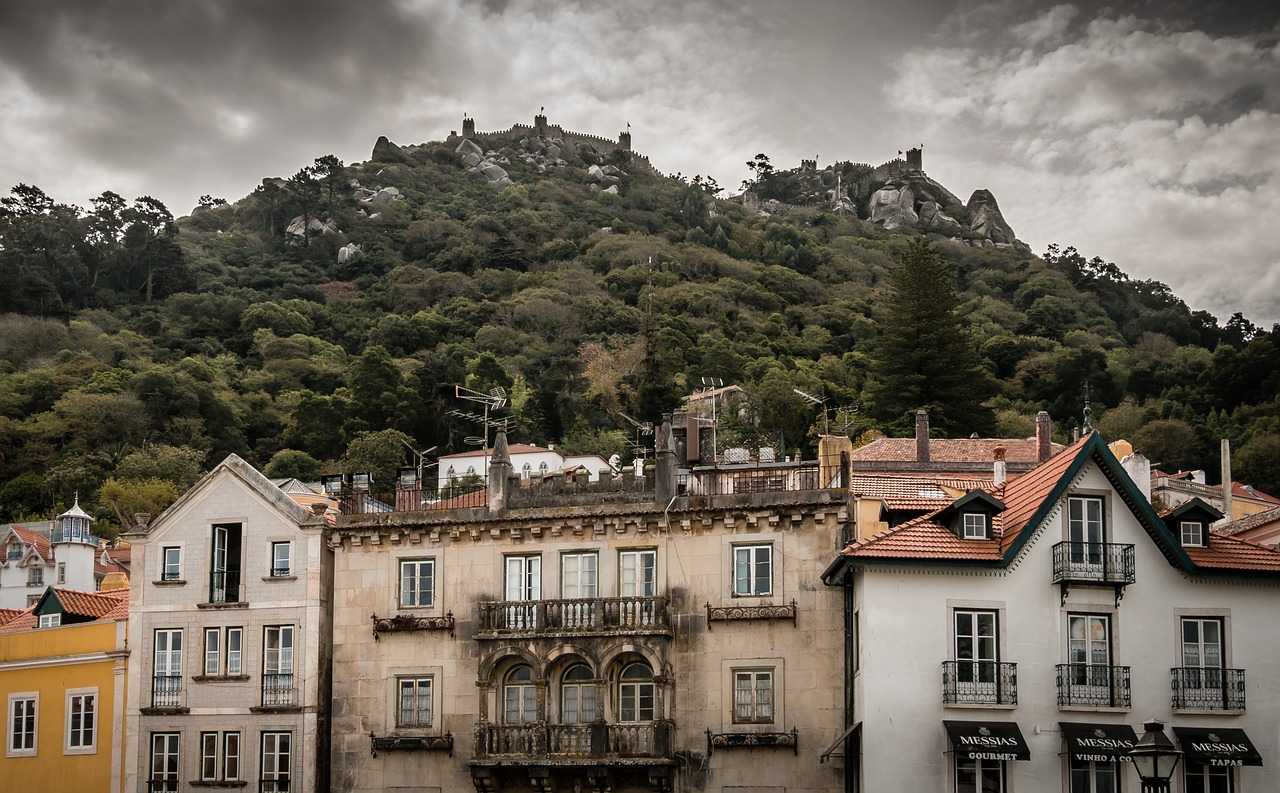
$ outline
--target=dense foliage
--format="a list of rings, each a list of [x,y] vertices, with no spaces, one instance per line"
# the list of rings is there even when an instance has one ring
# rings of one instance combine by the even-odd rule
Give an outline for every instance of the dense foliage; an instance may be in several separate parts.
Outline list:
[[[480,141],[508,157],[513,186],[498,190],[464,172],[450,146],[382,151],[376,161],[347,167],[331,156],[287,179],[271,179],[233,204],[206,196],[193,216],[175,220],[159,202],[104,193],[88,210],[62,204],[24,184],[0,205],[0,520],[43,518],[79,499],[107,528],[137,511],[155,511],[231,451],[276,475],[305,477],[357,463],[383,470],[414,459],[406,446],[460,452],[479,426],[448,411],[475,407],[454,399],[454,386],[507,389],[512,440],[624,455],[636,421],[657,419],[709,376],[746,388],[752,408],[731,418],[779,434],[790,449],[811,454],[820,411],[793,391],[823,396],[844,432],[897,428],[919,401],[937,412],[945,432],[1028,436],[1034,411],[1048,408],[1064,435],[1077,421],[1088,381],[1096,425],[1108,436],[1142,440],[1157,465],[1215,468],[1219,437],[1232,438],[1240,465],[1260,488],[1280,488],[1280,326],[1263,333],[1238,314],[1225,324],[1189,308],[1159,282],[1130,280],[1114,265],[1054,247],[1042,258],[921,239],[811,207],[768,217],[716,198],[714,181],[658,177],[614,154],[625,170],[616,195],[598,189],[581,154],[543,172],[517,155],[515,140]],[[913,346],[932,355],[925,378],[946,388],[905,390],[899,381],[910,328],[931,318],[939,324]],[[404,198],[384,203],[358,200],[350,180],[373,190],[394,186]],[[891,276],[900,263],[927,265],[926,277]]]

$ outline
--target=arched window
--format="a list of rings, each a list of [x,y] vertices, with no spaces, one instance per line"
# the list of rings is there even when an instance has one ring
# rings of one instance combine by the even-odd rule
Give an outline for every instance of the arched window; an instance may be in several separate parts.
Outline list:
[[[467,476],[473,476],[477,473],[474,466],[469,466],[467,470]]]
[[[539,471],[540,475],[545,476],[548,470],[547,463],[544,461],[539,464]]]
[[[531,475],[531,463],[525,462],[522,467],[521,473],[521,477],[524,481],[530,479]]]
[[[646,663],[637,662],[629,665],[624,669],[619,679],[617,709],[619,722],[633,722],[652,721],[655,716],[655,687],[652,670]]]
[[[568,724],[588,723],[594,721],[596,713],[596,689],[590,669],[584,664],[579,663],[569,668],[561,678],[561,723]]]
[[[537,720],[537,701],[533,670],[527,665],[522,664],[512,669],[507,675],[503,686],[504,706],[504,723],[509,724],[529,723]]]

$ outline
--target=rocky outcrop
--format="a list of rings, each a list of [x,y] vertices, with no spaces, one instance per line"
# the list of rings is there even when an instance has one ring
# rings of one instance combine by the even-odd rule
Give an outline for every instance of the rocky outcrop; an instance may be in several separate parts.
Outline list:
[[[920,225],[952,230],[957,230],[961,228],[961,223],[943,211],[935,201],[925,201],[920,204],[918,213]]]
[[[1013,231],[1002,215],[995,198],[990,191],[983,189],[974,191],[967,205],[970,218],[970,231],[982,238],[988,240],[997,245],[1012,245],[1019,243]]]
[[[305,222],[302,216],[296,216],[286,228],[286,233],[292,235],[300,237],[307,236],[315,236],[323,234],[335,234],[340,233],[335,220],[322,221],[314,217]]]
[[[500,164],[510,164],[509,160],[493,151],[485,152],[479,145],[468,139],[464,139],[455,149],[461,164],[468,174],[499,188],[509,186],[513,183],[505,169]]]
[[[371,160],[375,162],[407,162],[408,158],[400,147],[393,143],[385,136],[380,136],[375,143],[372,152]]]
[[[872,222],[882,223],[885,229],[889,230],[903,226],[916,226],[920,219],[915,209],[915,194],[908,185],[901,183],[891,183],[881,188],[872,195],[869,204],[869,215]]]

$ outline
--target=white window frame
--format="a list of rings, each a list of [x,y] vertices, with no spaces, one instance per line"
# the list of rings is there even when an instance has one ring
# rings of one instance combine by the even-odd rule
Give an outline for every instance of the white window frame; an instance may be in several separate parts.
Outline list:
[[[39,705],[40,693],[35,691],[9,693],[6,715],[6,757],[35,757],[38,752],[39,724]],[[18,718],[19,703],[22,703],[21,709],[25,712],[20,716],[25,721],[30,719],[30,732],[24,727],[20,730],[15,730],[15,723]],[[23,736],[22,746],[15,747],[15,739]]]
[[[259,765],[261,781],[265,782],[291,781],[291,775],[293,755],[292,750],[292,731],[273,731],[261,732]],[[264,792],[277,790],[277,785],[261,787]],[[268,770],[268,758],[272,758],[272,770]],[[272,749],[267,749],[270,743]]]
[[[199,765],[200,769],[199,774],[200,781],[218,781],[219,776],[220,737],[218,731],[201,731],[199,735],[199,746],[200,756]]]
[[[434,725],[435,684],[433,675],[413,675],[396,677],[396,726],[400,728],[430,728]],[[410,697],[409,701],[410,707],[406,710],[406,687],[411,687],[409,693]],[[411,714],[411,718],[405,719],[406,713]],[[421,718],[425,710],[425,721]]]
[[[44,586],[43,573],[43,567],[37,564],[28,568],[27,587]]]
[[[39,628],[46,628],[57,627],[61,625],[61,614],[56,613],[54,614],[48,614],[40,615],[38,625]]]
[[[66,583],[66,562],[57,562],[57,574],[56,578],[58,586]]]
[[[226,627],[225,643],[226,651],[226,676],[239,676],[243,674],[243,661],[244,637],[243,627]]]
[[[599,555],[597,551],[577,551],[562,552],[560,560],[561,566],[561,598],[570,599],[596,598],[599,594]]]
[[[616,690],[616,718],[618,723],[645,723],[655,720],[659,715],[657,711],[657,686],[652,668],[647,662],[637,661],[628,664],[620,670]],[[642,666],[648,670],[648,678],[626,678],[628,670]],[[643,704],[647,693],[649,703],[647,711]],[[627,718],[628,707],[632,718]],[[643,718],[647,712],[648,718]]]
[[[291,625],[264,626],[263,643],[263,674],[286,674],[290,675],[294,674],[295,626]],[[275,636],[274,646],[272,640]]]
[[[156,628],[153,634],[153,677],[173,676],[181,677],[183,673],[185,647],[184,632],[183,628]],[[162,633],[167,637],[165,649],[161,651],[159,638]],[[175,635],[179,638],[178,647],[174,648],[172,640]],[[164,659],[162,664],[162,654]]]
[[[559,683],[560,690],[559,705],[559,724],[588,724],[595,721],[598,707],[598,685],[588,666],[580,662],[571,665],[561,673]]]
[[[160,581],[177,581],[182,579],[182,546],[166,546],[162,547]],[[173,555],[172,564],[170,564],[170,551]]]
[[[223,632],[221,628],[204,628],[203,667],[203,676],[220,676],[222,671],[223,643]]]
[[[1203,522],[1197,521],[1180,521],[1179,526],[1180,530],[1181,544],[1185,547],[1189,546],[1194,547],[1202,547],[1206,545],[1205,538],[1204,526]]]
[[[536,722],[539,718],[536,693],[537,689],[536,672],[527,664],[522,663],[515,666],[506,672],[503,678],[502,691],[503,724],[526,724]],[[522,669],[529,669],[529,680],[515,679],[515,673]]]
[[[292,541],[272,541],[270,545],[270,562],[269,577],[285,577],[293,575],[292,556]],[[280,564],[280,557],[283,549],[283,568]]]
[[[435,570],[435,557],[430,557],[400,558],[397,563],[398,573],[398,605],[400,609],[430,608],[434,606]],[[427,585],[423,586],[423,579],[427,580]],[[422,575],[425,568],[426,576]]]
[[[1098,784],[1100,770],[1108,769],[1112,779],[1111,791],[1119,791],[1121,787],[1122,764],[1116,761],[1084,761],[1076,759],[1068,754],[1068,788],[1070,793],[1103,793],[1107,788],[1100,788]],[[1076,775],[1084,774],[1083,780]],[[1078,780],[1084,784],[1077,784]]]
[[[1211,791],[1212,779],[1216,778],[1227,781],[1227,793],[1233,793],[1237,790],[1235,770],[1228,766],[1215,766],[1196,760],[1189,759],[1183,764],[1184,791]],[[1192,780],[1198,778],[1199,782],[1194,789]]]
[[[152,785],[151,789],[158,791],[178,790],[182,773],[181,758],[181,741],[179,731],[150,732],[149,764],[146,781]],[[164,769],[156,776],[156,766],[157,758],[162,758]],[[162,742],[161,751],[157,752],[158,745]]]
[[[619,550],[619,596],[624,597],[651,597],[656,595],[656,549],[652,548]]]
[[[1008,782],[1008,776],[1006,772],[1006,761],[986,760],[976,760],[962,757],[957,754],[953,763],[954,789],[957,793],[982,793],[982,775],[983,771],[994,769],[998,771],[999,781],[999,789],[1002,793],[1007,790]],[[960,773],[962,764],[972,766],[974,770],[975,786],[960,788]]]
[[[95,754],[97,750],[97,736],[99,720],[99,707],[98,687],[66,689],[66,701],[64,732],[64,754],[69,755]],[[79,723],[75,724],[75,718],[79,714]]]
[[[990,538],[988,516],[980,512],[963,512],[962,517],[962,533],[961,538],[967,540],[982,540]]]
[[[222,736],[223,753],[221,766],[224,781],[240,781],[242,777],[242,743],[240,731],[223,731]],[[232,742],[234,743],[234,753],[229,747]],[[234,771],[230,766],[234,759]]]
[[[229,731],[206,730],[199,733],[200,764],[199,768],[200,782],[217,782],[222,781],[233,782],[240,781],[240,731]],[[230,768],[234,762],[234,771]]]
[[[734,694],[732,720],[734,724],[773,724],[775,720],[775,685],[776,677],[774,668],[734,668],[732,672],[732,689]]]
[[[732,546],[732,593],[734,597],[758,597],[774,595],[774,576],[776,572],[773,543],[738,545]],[[758,588],[759,579],[766,577],[760,574],[760,568],[762,564],[768,567],[767,588]],[[744,566],[747,572],[745,577],[741,576]]]

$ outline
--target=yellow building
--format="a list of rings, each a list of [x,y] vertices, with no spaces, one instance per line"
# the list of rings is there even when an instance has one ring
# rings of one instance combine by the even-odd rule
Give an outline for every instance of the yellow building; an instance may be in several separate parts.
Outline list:
[[[118,793],[122,790],[127,643],[128,589],[93,593],[49,587],[36,604],[20,612],[8,612],[0,616],[0,698],[5,704],[4,752],[0,754],[0,791],[75,791],[79,793]]]

